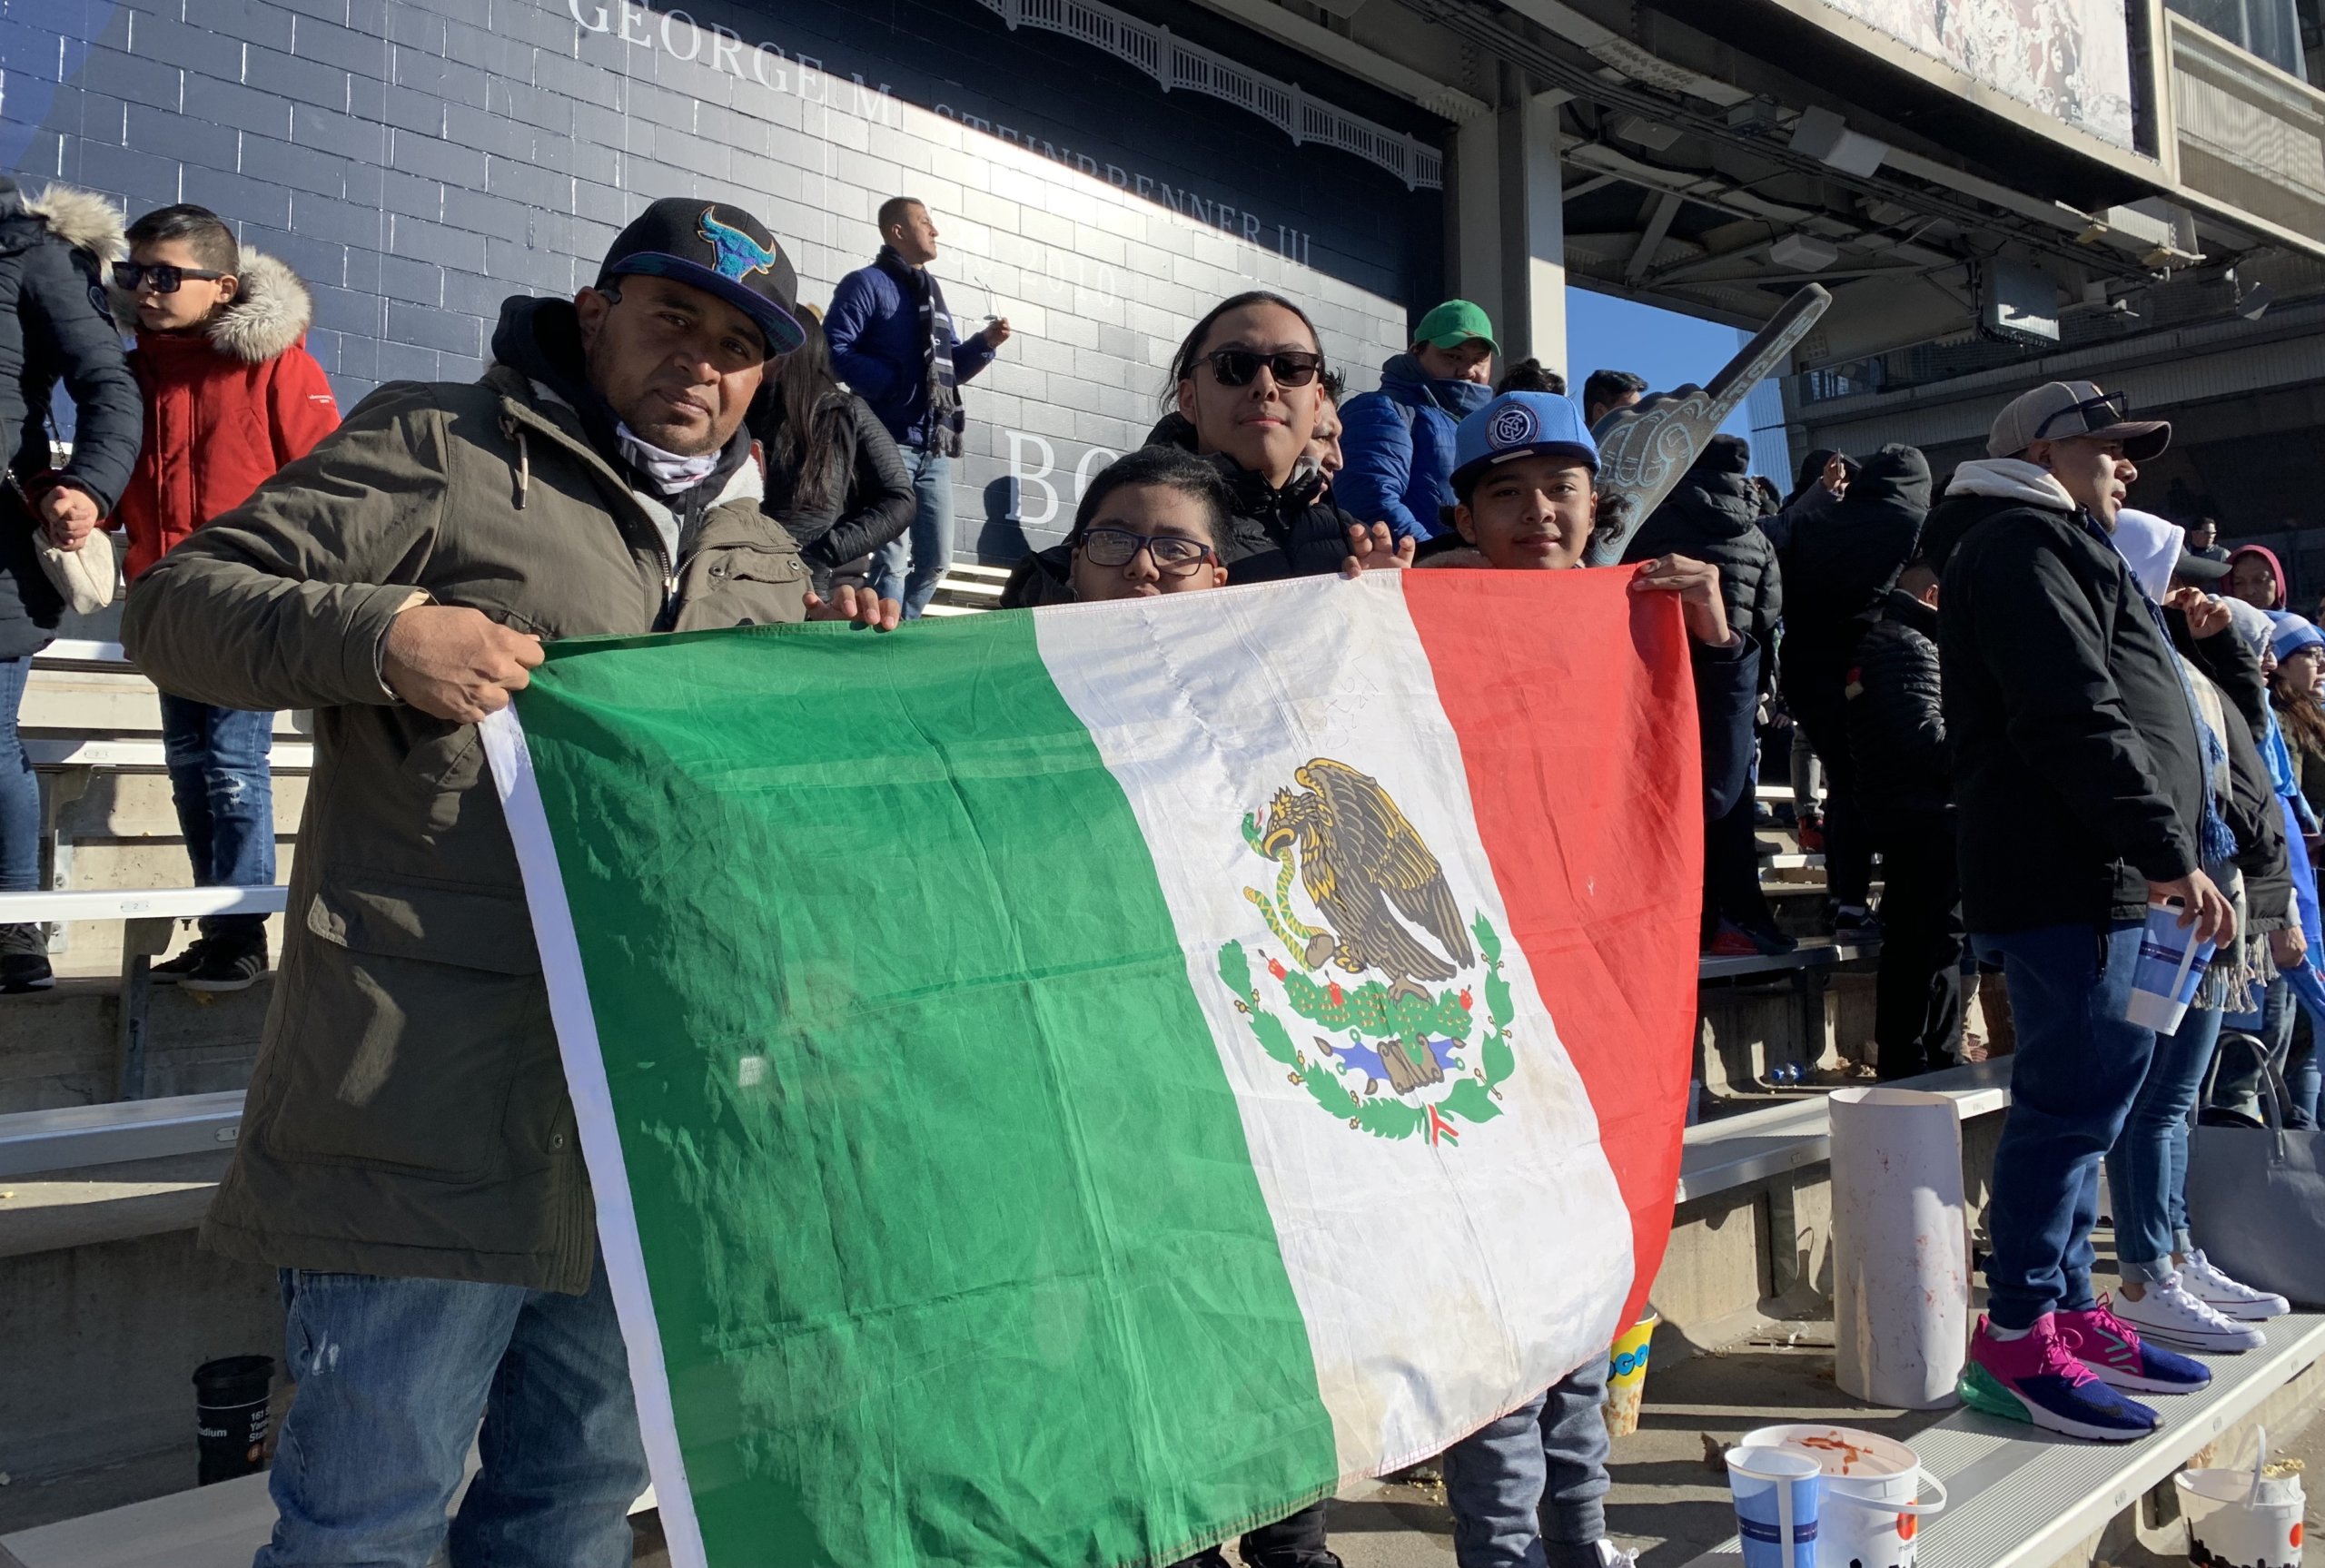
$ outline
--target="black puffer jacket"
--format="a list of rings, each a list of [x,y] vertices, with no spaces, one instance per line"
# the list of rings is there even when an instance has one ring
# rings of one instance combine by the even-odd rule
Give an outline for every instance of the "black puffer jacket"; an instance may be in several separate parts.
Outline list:
[[[1957,471],[1954,495],[1930,514],[1929,530],[1955,544],[1944,569],[1939,619],[1944,715],[1954,758],[1965,918],[1972,932],[2007,933],[2047,926],[2134,923],[2145,918],[2148,881],[2176,881],[2195,869],[2203,797],[2198,740],[2182,682],[2152,611],[2118,553],[2092,522],[2029,493],[2056,486],[2022,464],[1979,463]],[[1997,469],[1985,493],[1963,493],[1972,468]]]
[[[1333,503],[1321,477],[1296,478],[1279,491],[1259,474],[1244,468],[1222,453],[1211,457],[1225,478],[1234,500],[1234,546],[1222,556],[1232,585],[1336,572],[1348,557],[1348,531],[1358,520]],[[1171,445],[1194,451],[1195,433],[1192,423],[1174,413],[1161,420],[1150,434],[1147,445]]]
[[[1909,814],[1943,813],[1952,807],[1951,774],[1943,709],[1936,609],[1892,587],[1867,621],[1845,686],[1847,736],[1857,774],[1860,798],[1877,821],[1895,821]]]
[[[1749,449],[1740,439],[1722,435],[1714,437],[1701,457],[1627,544],[1621,559],[1628,564],[1675,553],[1711,564],[1719,568],[1726,611],[1731,626],[1761,647],[1763,674],[1772,668],[1772,643],[1777,624],[1784,613],[1784,591],[1773,547],[1759,528],[1759,498],[1748,473]]]
[[[819,419],[836,412],[834,441],[826,453],[822,500],[806,509],[794,505],[799,477],[778,465],[774,456],[780,445],[775,428],[753,429],[769,456],[764,509],[777,518],[799,546],[816,594],[828,597],[835,572],[852,567],[900,536],[910,527],[916,505],[913,485],[892,438],[862,398],[838,390],[825,398],[818,409]]]
[[[28,200],[5,174],[0,174],[0,438],[10,470],[27,486],[52,467],[48,415],[53,390],[63,382],[75,408],[73,458],[62,474],[90,493],[108,514],[129,481],[141,439],[143,404],[104,295],[100,268],[124,253],[121,216],[106,201],[56,185]],[[16,500],[0,492],[0,659],[38,652],[61,618],[63,604],[37,561],[34,522]]]

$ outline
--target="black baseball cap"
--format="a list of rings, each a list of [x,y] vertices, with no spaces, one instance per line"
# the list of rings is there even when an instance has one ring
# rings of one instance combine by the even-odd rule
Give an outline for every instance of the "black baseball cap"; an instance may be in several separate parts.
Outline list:
[[[600,264],[599,286],[620,276],[640,274],[661,277],[715,294],[749,315],[768,341],[770,358],[792,351],[805,340],[796,318],[797,281],[794,267],[773,233],[746,211],[726,203],[676,197],[655,201],[618,236]]]

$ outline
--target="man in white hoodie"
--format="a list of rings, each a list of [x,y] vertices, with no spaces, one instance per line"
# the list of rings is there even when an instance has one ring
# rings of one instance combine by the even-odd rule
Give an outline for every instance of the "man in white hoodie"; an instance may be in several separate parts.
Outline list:
[[[2209,1383],[2201,1365],[2142,1340],[2093,1291],[2091,1275],[2099,1170],[2144,1080],[2156,1038],[2123,1017],[2150,899],[2182,899],[2200,940],[2226,940],[2233,912],[2202,866],[2234,851],[2208,788],[2192,704],[2160,616],[2110,541],[2136,467],[2169,443],[2168,423],[2131,420],[2125,400],[2086,382],[2052,382],[2013,400],[1994,420],[1986,459],[1964,464],[1925,526],[1923,552],[1944,565],[1938,632],[1946,725],[1954,756],[1964,920],[1979,956],[2004,967],[2018,1032],[2011,1108],[1995,1159],[1988,1312],[1974,1338],[1961,1392],[1981,1409],[2073,1435],[2121,1442],[2145,1435],[2162,1417],[2120,1391],[2181,1392]]]

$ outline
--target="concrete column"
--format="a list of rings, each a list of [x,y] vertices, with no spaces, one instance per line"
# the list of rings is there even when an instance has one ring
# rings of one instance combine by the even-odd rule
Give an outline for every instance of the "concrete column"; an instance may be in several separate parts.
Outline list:
[[[1501,253],[1499,305],[1494,316],[1507,360],[1538,357],[1546,366],[1568,374],[1561,164],[1558,143],[1558,110],[1568,95],[1561,93],[1530,94],[1520,81],[1497,116]]]
[[[1503,225],[1500,136],[1499,116],[1489,113],[1459,125],[1453,152],[1454,176],[1449,227],[1450,242],[1447,275],[1452,294],[1481,304],[1499,328],[1505,314],[1502,307]],[[1437,301],[1420,301],[1418,308],[1425,310]]]

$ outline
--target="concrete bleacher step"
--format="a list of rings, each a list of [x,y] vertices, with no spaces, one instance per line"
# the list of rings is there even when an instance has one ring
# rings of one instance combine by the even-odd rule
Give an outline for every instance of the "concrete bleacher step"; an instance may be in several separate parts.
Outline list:
[[[2273,1429],[2300,1425],[2325,1385],[2325,1314],[2300,1313],[2265,1324],[2266,1345],[2241,1356],[2203,1357],[2214,1375],[2211,1386],[2201,1394],[2153,1398],[2167,1425],[2138,1443],[2113,1445],[2066,1439],[1964,1408],[1910,1439],[1926,1471],[1946,1487],[1950,1501],[1943,1513],[1923,1520],[1916,1542],[1922,1568],[2043,1568],[2085,1562],[2095,1538],[2150,1491],[2240,1424],[2258,1417]],[[1734,1541],[1695,1560],[1687,1568],[1741,1568],[1741,1552]]]
[[[5,1050],[0,1050],[0,1116],[64,1107],[97,1105],[113,1100],[116,1088],[120,979],[116,976],[62,979],[52,991],[0,998],[0,1030],[5,1031]],[[243,991],[216,994],[206,1003],[172,987],[156,987],[147,1006],[146,1091],[155,1097],[239,1090],[247,1083],[275,981],[270,977]]]

